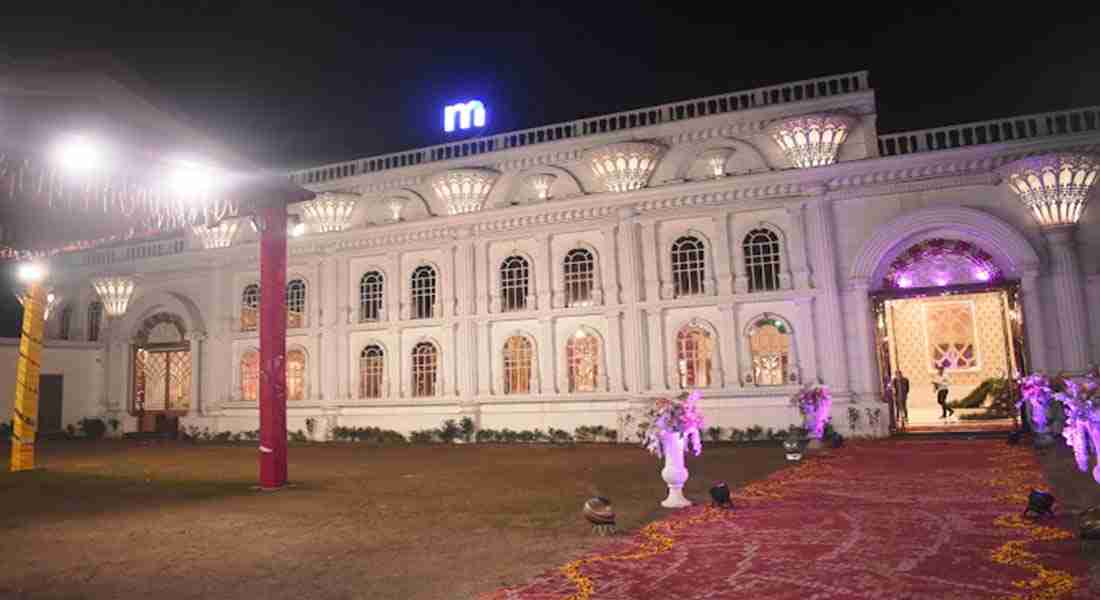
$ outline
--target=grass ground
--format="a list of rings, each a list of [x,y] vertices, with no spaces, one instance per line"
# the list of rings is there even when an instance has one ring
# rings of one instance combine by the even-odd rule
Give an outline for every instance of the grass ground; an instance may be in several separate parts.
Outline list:
[[[632,530],[667,513],[657,505],[665,494],[657,460],[636,446],[585,445],[510,445],[369,447],[358,444],[303,445],[290,448],[290,478],[298,487],[271,495],[250,491],[257,474],[255,446],[137,445],[131,442],[55,441],[40,446],[39,461],[44,471],[7,473],[8,446],[0,446],[4,459],[0,482],[0,598],[224,598],[466,598],[521,581],[609,541],[592,536],[579,511],[585,498],[598,494],[612,498],[621,529]],[[700,458],[689,457],[687,494],[702,502],[712,481],[722,479],[734,487],[765,476],[784,465],[779,447],[711,445]]]

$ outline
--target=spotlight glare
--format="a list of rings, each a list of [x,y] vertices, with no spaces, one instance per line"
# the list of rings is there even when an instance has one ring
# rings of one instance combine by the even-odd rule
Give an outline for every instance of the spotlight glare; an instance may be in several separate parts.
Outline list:
[[[46,275],[46,270],[42,265],[35,263],[24,263],[18,267],[16,275],[19,280],[25,283],[36,283],[42,281]]]
[[[200,163],[188,161],[176,161],[167,177],[167,186],[172,193],[180,196],[195,195],[201,195],[205,193],[211,188],[213,179],[215,175],[214,170]]]
[[[67,172],[77,174],[89,172],[101,166],[102,160],[102,154],[96,144],[86,137],[81,135],[74,135],[62,140],[57,146],[54,153],[54,159],[60,167]]]
[[[292,237],[299,237],[303,235],[306,231],[306,224],[300,222],[293,225],[290,232]]]

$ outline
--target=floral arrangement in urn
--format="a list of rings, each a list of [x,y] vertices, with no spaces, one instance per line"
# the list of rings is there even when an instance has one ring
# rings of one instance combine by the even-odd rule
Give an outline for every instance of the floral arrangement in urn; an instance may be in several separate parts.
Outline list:
[[[1054,391],[1050,380],[1045,374],[1037,373],[1025,377],[1020,380],[1020,399],[1018,409],[1025,401],[1028,405],[1028,413],[1035,432],[1041,435],[1048,435],[1050,427],[1050,409],[1054,399]]]
[[[1064,391],[1054,394],[1054,398],[1063,404],[1066,419],[1062,434],[1068,444],[1073,450],[1078,468],[1083,472],[1089,471],[1090,451],[1097,454],[1098,460],[1093,472],[1094,479],[1100,484],[1100,378],[1091,373],[1085,377],[1077,379],[1065,379],[1064,384]]]
[[[686,444],[686,449],[692,451],[695,456],[701,455],[702,447],[700,433],[704,428],[703,418],[697,407],[697,402],[701,395],[700,391],[694,391],[689,394],[685,393],[676,398],[660,398],[646,413],[648,424],[642,437],[642,445],[653,454],[660,458],[664,456],[662,441],[664,434],[681,434]]]
[[[821,384],[812,383],[804,385],[791,399],[791,404],[798,408],[803,418],[803,425],[808,431],[811,438],[819,440],[823,438],[826,424],[828,420],[832,402],[832,398],[828,387]]]

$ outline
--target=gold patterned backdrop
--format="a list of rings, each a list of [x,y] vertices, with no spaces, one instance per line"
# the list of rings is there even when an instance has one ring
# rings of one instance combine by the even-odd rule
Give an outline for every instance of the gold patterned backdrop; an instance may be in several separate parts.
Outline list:
[[[946,372],[951,382],[950,399],[960,399],[987,378],[1001,376],[1011,371],[1006,337],[1003,293],[998,291],[931,298],[893,300],[886,302],[886,322],[892,363],[896,371],[899,367],[910,381],[910,406],[936,406],[931,381],[935,371],[933,365],[946,360],[949,364]]]

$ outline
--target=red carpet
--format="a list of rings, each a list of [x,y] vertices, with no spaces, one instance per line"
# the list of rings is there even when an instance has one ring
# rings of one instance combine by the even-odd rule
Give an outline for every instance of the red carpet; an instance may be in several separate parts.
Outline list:
[[[637,534],[521,585],[489,595],[493,600],[682,599],[754,598],[785,599],[957,599],[1012,598],[1044,599],[1095,598],[1088,589],[1087,566],[1079,557],[1079,542],[1070,532],[1076,526],[1069,515],[1035,521],[1019,518],[1031,486],[1042,486],[1038,465],[1029,447],[1007,447],[1002,440],[910,440],[861,443],[819,455],[740,491],[733,512],[695,506],[648,526]]]

